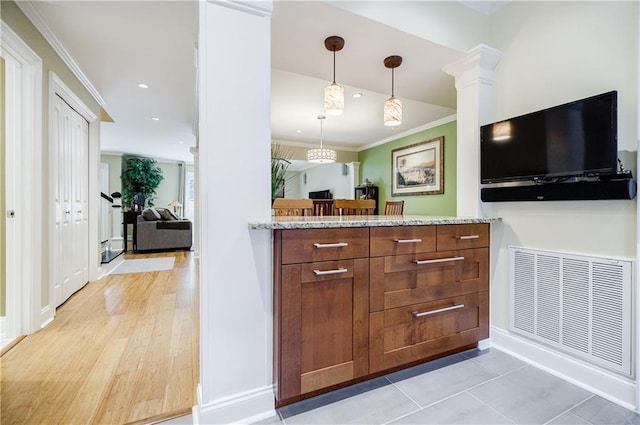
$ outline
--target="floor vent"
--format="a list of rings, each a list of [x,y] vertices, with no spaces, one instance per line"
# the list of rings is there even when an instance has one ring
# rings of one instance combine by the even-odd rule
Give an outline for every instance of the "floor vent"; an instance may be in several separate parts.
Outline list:
[[[632,296],[631,292],[632,272],[632,261],[586,256],[514,247],[510,247],[510,269],[511,297],[510,330],[550,346],[558,350],[629,377],[633,376],[631,319]]]

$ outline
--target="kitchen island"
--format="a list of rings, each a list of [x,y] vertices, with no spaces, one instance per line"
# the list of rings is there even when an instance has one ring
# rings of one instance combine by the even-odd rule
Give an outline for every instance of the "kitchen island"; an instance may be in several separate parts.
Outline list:
[[[499,219],[416,216],[365,216],[313,217],[274,217],[271,222],[250,222],[250,229],[273,229],[274,327],[274,376],[277,407],[357,382],[473,347],[489,336],[489,225]]]

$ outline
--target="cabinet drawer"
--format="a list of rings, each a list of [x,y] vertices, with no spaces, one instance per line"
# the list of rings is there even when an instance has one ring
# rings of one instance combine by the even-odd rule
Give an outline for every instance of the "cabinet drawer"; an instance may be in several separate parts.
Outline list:
[[[297,229],[281,231],[282,239],[281,250],[282,264],[290,264],[354,258],[365,258],[369,256],[369,228],[331,228],[329,229]]]
[[[441,225],[437,226],[437,250],[441,251],[484,247],[489,247],[489,224],[463,224],[459,225]]]
[[[487,290],[489,286],[488,253],[488,248],[473,249],[411,255],[402,255],[370,258],[370,311],[376,311],[432,301],[444,298]]]
[[[371,257],[405,254],[432,252],[436,250],[436,226],[398,226],[394,227],[383,227],[371,228],[370,233],[370,247]]]
[[[488,316],[489,312],[487,291],[394,309],[370,313],[370,373],[379,371],[434,357],[439,354],[470,345],[488,337]]]

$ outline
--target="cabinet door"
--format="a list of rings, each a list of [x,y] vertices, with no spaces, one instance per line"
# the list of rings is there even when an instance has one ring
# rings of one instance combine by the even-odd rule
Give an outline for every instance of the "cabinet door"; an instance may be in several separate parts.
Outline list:
[[[280,327],[280,374],[277,389],[279,401],[348,381],[368,374],[368,259],[355,259],[290,265],[282,266],[281,308]]]

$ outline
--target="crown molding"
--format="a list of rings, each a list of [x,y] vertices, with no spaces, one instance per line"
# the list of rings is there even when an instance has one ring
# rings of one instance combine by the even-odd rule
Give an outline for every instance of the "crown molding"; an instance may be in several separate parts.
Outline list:
[[[104,108],[107,103],[93,84],[86,75],[79,65],[69,53],[33,5],[30,0],[16,1],[16,4],[46,40],[87,90],[100,106]]]
[[[395,133],[391,136],[385,138],[368,144],[355,147],[349,147],[329,145],[325,143],[324,146],[330,148],[340,151],[349,152],[359,152],[381,145],[397,140],[404,137],[408,136],[455,121],[456,121],[457,117],[456,113],[451,115],[422,125],[399,133]],[[317,143],[308,143],[292,141],[281,139],[272,139],[272,142],[276,141],[282,145],[305,148],[309,148],[309,149],[317,147]]]
[[[456,121],[458,115],[454,114],[435,121],[398,133],[378,141],[365,145],[361,146],[356,150],[359,152],[381,145],[397,140],[401,138],[415,134],[419,132],[423,131],[443,125],[451,122]]]
[[[272,142],[277,142],[283,145],[302,148],[311,149],[319,147],[317,142],[309,142],[309,143],[293,141],[282,139],[272,139]],[[325,143],[323,147],[333,149],[338,151],[349,152],[358,152],[359,148],[332,145]]]

